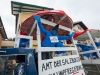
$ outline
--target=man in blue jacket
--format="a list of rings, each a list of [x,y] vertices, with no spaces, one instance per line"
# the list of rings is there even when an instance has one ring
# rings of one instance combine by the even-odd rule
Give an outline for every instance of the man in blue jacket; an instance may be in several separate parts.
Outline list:
[[[74,31],[71,35],[67,36],[61,36],[57,35],[57,32],[59,25],[57,25],[53,28],[51,32],[45,29],[44,28],[42,24],[39,16],[34,16],[35,20],[37,20],[37,22],[41,32],[45,35],[45,37],[41,44],[42,47],[55,47],[57,43],[58,44],[59,44],[59,40],[66,40],[71,39],[74,35]],[[52,58],[52,53],[48,52],[46,52],[42,53],[42,55],[43,59],[47,59]],[[55,42],[53,41],[56,40]],[[58,41],[57,42],[57,40],[58,40]],[[61,43],[60,42],[60,44],[61,44]]]

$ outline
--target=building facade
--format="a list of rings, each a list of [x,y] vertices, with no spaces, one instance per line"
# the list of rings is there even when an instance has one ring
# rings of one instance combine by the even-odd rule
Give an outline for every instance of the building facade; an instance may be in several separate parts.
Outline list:
[[[1,17],[0,18],[0,47],[1,49],[2,41],[2,40],[7,39],[7,37],[5,29],[3,25],[3,23]]]

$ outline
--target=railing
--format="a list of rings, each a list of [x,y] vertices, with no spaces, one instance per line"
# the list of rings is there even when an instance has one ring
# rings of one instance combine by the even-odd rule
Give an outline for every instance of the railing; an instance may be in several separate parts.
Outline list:
[[[98,58],[99,57],[99,58],[96,59],[92,59],[92,55],[91,54],[91,59],[87,60],[81,60],[83,64],[100,64],[100,58],[99,55],[100,56],[99,51],[100,51],[100,49],[96,49],[98,50],[92,50],[81,52],[78,53],[82,55],[84,54],[91,53],[89,54],[96,52],[98,56],[98,53],[99,54]]]
[[[38,67],[39,71],[38,69],[39,73],[38,71],[39,75],[45,75],[43,74],[47,75],[51,74],[50,75],[54,73],[59,73],[60,72],[64,73],[68,70],[66,69],[70,70],[68,69],[76,66],[79,66],[80,68],[80,72],[84,74],[85,75],[84,72],[83,68],[82,67],[82,66],[78,52],[77,48],[75,47],[38,47],[36,50],[36,51],[38,54],[38,65],[39,63]],[[66,52],[71,51],[72,53],[72,55],[58,56],[54,56],[53,58],[42,60],[41,57],[41,53],[44,52],[50,52],[51,50],[52,52],[55,51],[68,51]],[[71,74],[69,71],[68,74]]]

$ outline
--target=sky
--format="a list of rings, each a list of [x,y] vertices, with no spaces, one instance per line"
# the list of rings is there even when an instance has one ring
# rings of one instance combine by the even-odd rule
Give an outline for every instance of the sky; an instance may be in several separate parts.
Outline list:
[[[56,10],[62,10],[66,12],[66,14],[67,14],[71,17],[74,22],[81,21],[90,29],[100,29],[100,20],[99,22],[100,18],[100,0],[13,0],[13,1],[25,3],[30,4],[41,6],[49,7],[50,8],[54,8]],[[15,37],[15,17],[16,16],[12,15],[11,10],[11,0],[0,0],[0,14],[5,30],[8,37],[8,38],[12,38]]]

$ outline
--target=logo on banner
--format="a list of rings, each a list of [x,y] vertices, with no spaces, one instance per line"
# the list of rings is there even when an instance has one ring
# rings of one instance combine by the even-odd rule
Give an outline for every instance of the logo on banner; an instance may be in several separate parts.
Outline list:
[[[53,42],[59,42],[59,41],[57,36],[50,36],[50,41]]]

